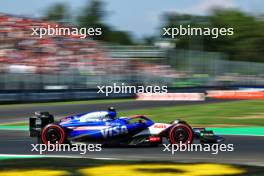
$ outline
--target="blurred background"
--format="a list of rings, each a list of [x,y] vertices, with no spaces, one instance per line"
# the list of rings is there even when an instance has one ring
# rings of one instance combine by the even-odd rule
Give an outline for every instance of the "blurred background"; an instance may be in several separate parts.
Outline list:
[[[189,0],[185,2],[169,1],[165,4],[161,1],[151,4],[139,1],[125,2],[118,0],[110,1],[92,0],[75,2],[64,0],[60,0],[40,2],[11,0],[7,2],[1,2],[0,12],[0,90],[5,93],[21,91],[70,90],[82,90],[95,89],[97,85],[105,85],[124,82],[128,85],[165,85],[171,87],[224,86],[259,86],[264,85],[264,35],[263,31],[264,27],[263,1],[243,1],[233,0],[215,1],[203,0],[195,1]],[[162,38],[162,27],[176,27],[180,25],[190,25],[194,27],[230,27],[234,28],[234,36],[220,36],[216,39],[212,39],[211,36],[181,36],[174,39]],[[31,27],[45,27],[56,24],[67,27],[102,27],[103,36],[89,37],[83,39],[73,36],[46,36],[41,39],[36,36],[31,36]],[[14,95],[2,95],[2,99],[14,99]]]
[[[263,151],[264,141],[264,32],[264,0],[110,0],[1,0],[0,5],[0,175],[106,175],[146,175],[211,175],[247,175],[264,176],[264,155]],[[129,117],[134,114],[144,114],[155,122],[166,123],[180,119],[195,127],[205,127],[216,134],[224,135],[226,144],[234,144],[235,152],[222,152],[215,156],[208,152],[178,152],[174,157],[162,147],[106,147],[100,152],[90,152],[81,156],[77,153],[71,152],[56,153],[47,157],[34,155],[30,147],[38,141],[28,136],[28,119],[35,112],[49,112],[58,120],[63,117],[67,117],[84,112],[91,112],[105,110],[110,106],[116,107],[119,117]],[[99,94],[97,86],[113,85],[113,83],[137,86],[137,85],[168,86],[168,91],[176,94],[163,94],[164,97],[132,94],[111,94],[107,97],[104,93]],[[178,27],[179,25],[206,28],[234,28],[234,35],[215,38],[208,36],[180,36],[173,39],[163,37],[163,27]],[[61,27],[94,28],[102,28],[103,36],[89,36],[83,39],[78,36],[45,36],[41,39],[37,36],[32,36],[32,28],[45,28],[57,25]],[[158,101],[163,98],[169,101]],[[138,101],[147,99],[152,101]]]

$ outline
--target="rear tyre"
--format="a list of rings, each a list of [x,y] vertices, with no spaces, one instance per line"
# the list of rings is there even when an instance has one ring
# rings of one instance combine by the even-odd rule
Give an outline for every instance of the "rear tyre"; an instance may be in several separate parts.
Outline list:
[[[66,142],[66,134],[64,130],[61,126],[54,124],[47,124],[43,129],[40,137],[41,143],[46,144],[50,143],[51,144],[62,144]]]
[[[192,129],[189,125],[181,123],[179,124],[177,124],[171,128],[169,132],[169,136],[168,137],[171,144],[191,144],[193,140],[193,133]]]

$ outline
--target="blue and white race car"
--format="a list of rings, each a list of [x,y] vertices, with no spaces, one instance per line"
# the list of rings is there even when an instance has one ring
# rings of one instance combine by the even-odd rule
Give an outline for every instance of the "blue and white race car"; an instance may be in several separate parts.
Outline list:
[[[54,116],[46,112],[35,113],[35,116],[30,118],[29,122],[30,130],[30,136],[38,138],[40,143],[48,144],[49,143],[53,144],[57,143],[61,144],[66,143],[77,142],[98,143],[108,145],[155,145],[163,143],[164,140],[168,141],[172,144],[188,144],[193,142],[193,140],[198,140],[202,143],[217,143],[223,141],[223,138],[214,134],[213,131],[209,131],[204,128],[192,128],[185,122],[180,120],[176,120],[170,123],[156,123],[144,115],[137,115],[126,117],[117,117],[115,109],[111,106],[108,110],[104,111],[89,112],[63,118],[58,122],[54,122]]]

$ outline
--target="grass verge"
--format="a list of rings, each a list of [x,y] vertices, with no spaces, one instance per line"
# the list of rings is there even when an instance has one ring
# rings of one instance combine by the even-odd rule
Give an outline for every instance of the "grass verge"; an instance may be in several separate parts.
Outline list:
[[[220,126],[264,126],[264,100],[252,100],[250,101],[245,101],[225,102],[208,104],[192,105],[181,106],[165,107],[145,109],[135,110],[123,111],[118,115],[126,116],[136,114],[143,114],[148,116],[152,119],[157,122],[168,122],[172,121],[176,119],[181,119],[186,121],[192,125]]]
[[[243,101],[227,102],[207,104],[194,105],[178,106],[165,107],[142,109],[136,110],[122,111],[118,112],[118,116],[128,116],[137,114],[141,114],[146,115],[152,119],[156,122],[169,122],[177,119],[181,119],[186,121],[194,126],[205,126],[218,127],[257,126],[264,126],[264,101],[258,100],[254,101]],[[1,126],[12,126],[16,125],[20,126],[27,125],[28,122],[16,122],[14,123],[7,123],[0,125]]]

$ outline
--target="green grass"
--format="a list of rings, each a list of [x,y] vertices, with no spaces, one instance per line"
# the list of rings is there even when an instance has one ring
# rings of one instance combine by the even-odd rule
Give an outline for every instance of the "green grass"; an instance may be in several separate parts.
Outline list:
[[[192,125],[219,126],[217,127],[232,126],[264,126],[264,101],[258,100],[246,100],[244,101],[239,101],[218,103],[206,104],[195,105],[177,106],[154,108],[143,109],[124,111],[119,112],[117,116],[126,116],[138,114],[146,115],[152,119],[156,122],[169,122],[176,119],[181,119],[186,121]],[[15,122],[17,123],[1,124],[6,126],[11,125],[27,125],[27,122]],[[252,118],[253,116],[257,116],[257,118]]]
[[[4,123],[0,124],[0,128],[2,126],[23,126],[28,125],[28,122],[24,121],[19,121],[21,122],[16,122]]]
[[[42,106],[60,105],[71,105],[90,104],[95,104],[110,103],[114,103],[134,101],[135,100],[131,99],[125,98],[127,99],[110,99],[92,100],[77,101],[73,101],[55,102],[51,102],[37,103],[19,104],[10,104],[0,105],[0,108],[4,108],[3,109],[8,107],[9,108],[23,108],[27,107]]]
[[[245,126],[264,126],[264,101],[259,100],[253,101],[239,101],[231,102],[217,103],[197,105],[178,106],[170,107],[165,107],[148,109],[144,109],[128,111],[124,111],[119,114],[123,116],[137,114],[141,114],[149,116],[152,119],[157,122],[169,122],[176,119],[180,119],[185,120],[189,123],[193,125],[207,125],[226,126],[224,125],[230,126],[234,125]],[[246,118],[249,116],[254,116],[255,114],[259,118]],[[260,117],[263,115],[263,118]]]

